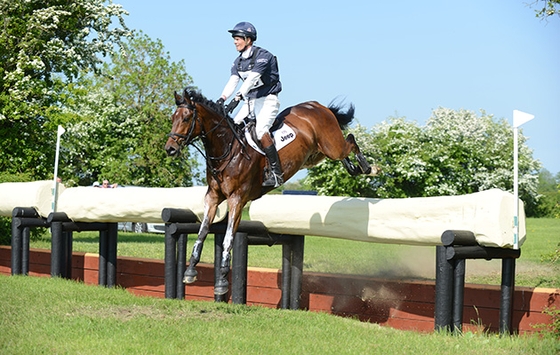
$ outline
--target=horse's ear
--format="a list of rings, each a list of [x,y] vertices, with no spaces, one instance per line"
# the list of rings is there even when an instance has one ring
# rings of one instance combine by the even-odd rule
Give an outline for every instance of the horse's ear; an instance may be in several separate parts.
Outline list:
[[[174,93],[176,104],[178,106],[185,103],[185,100],[184,96],[179,95],[175,90]]]
[[[186,87],[184,90],[183,96],[186,101],[187,104],[192,106],[192,101],[190,97],[189,91],[188,91]]]

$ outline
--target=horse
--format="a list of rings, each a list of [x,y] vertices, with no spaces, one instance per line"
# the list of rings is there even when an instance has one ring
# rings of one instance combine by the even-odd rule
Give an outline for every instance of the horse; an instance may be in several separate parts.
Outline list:
[[[202,141],[207,168],[206,174],[208,187],[204,200],[204,214],[183,281],[186,285],[195,282],[197,277],[196,266],[200,260],[203,245],[220,203],[227,199],[228,213],[220,266],[221,277],[216,281],[214,292],[217,296],[225,294],[230,290],[227,278],[230,268],[231,251],[234,237],[241,219],[243,208],[248,202],[259,198],[275,187],[261,187],[266,171],[267,160],[261,153],[247,145],[247,140],[235,125],[223,106],[209,100],[196,90],[187,87],[182,94],[174,93],[176,109],[172,115],[172,128],[165,146],[168,156],[177,156],[183,147],[190,144],[198,138]],[[377,167],[371,167],[361,152],[352,133],[344,138],[342,130],[348,126],[353,119],[355,109],[353,103],[345,112],[342,106],[331,103],[327,108],[316,101],[308,101],[285,109],[276,118],[294,130],[295,139],[290,143],[278,151],[285,182],[301,169],[313,167],[326,157],[335,160],[341,160],[349,173],[354,176],[361,174],[376,175]],[[358,162],[358,166],[354,165],[348,157],[353,152]]]

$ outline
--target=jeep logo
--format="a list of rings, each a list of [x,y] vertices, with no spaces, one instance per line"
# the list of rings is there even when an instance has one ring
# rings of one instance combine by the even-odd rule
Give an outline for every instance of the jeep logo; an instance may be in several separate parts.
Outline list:
[[[289,139],[294,137],[294,134],[292,133],[290,133],[286,135],[280,137],[280,141],[283,142]]]

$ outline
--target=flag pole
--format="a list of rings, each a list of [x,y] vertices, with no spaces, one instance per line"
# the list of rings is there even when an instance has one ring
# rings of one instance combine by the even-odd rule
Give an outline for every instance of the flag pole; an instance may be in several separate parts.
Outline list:
[[[52,193],[53,197],[51,208],[52,212],[57,212],[58,187],[58,166],[59,158],[60,144],[61,136],[66,130],[60,125],[58,125],[56,146],[55,161],[54,172]]]
[[[514,181],[513,185],[514,189],[514,221],[513,219],[514,227],[514,232],[513,249],[519,249],[519,211],[518,170],[518,159],[519,151],[518,143],[519,127],[525,123],[533,119],[535,116],[518,110],[513,110],[513,132],[514,140],[513,144],[514,170]]]

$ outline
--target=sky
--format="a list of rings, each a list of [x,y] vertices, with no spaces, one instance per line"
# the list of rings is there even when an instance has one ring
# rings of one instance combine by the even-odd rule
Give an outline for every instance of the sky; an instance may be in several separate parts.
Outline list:
[[[469,110],[478,113],[482,110],[498,119],[504,118],[512,125],[513,109],[533,114],[535,118],[522,126],[521,130],[536,158],[554,175],[560,171],[560,16],[542,20],[535,17],[535,8],[528,6],[534,0],[402,1],[303,1],[253,2],[162,0],[157,2],[145,0],[112,0],[130,12],[124,19],[129,28],[142,31],[154,40],[161,40],[172,61],[184,60],[187,72],[204,95],[213,101],[219,97],[230,74],[230,67],[237,54],[228,30],[241,21],[251,22],[258,30],[257,45],[268,50],[278,57],[283,90],[280,94],[281,109],[309,100],[315,100],[326,105],[335,99],[356,105],[355,123],[371,128],[391,117],[404,117],[423,126],[437,107]],[[178,82],[178,92],[183,89]]]

